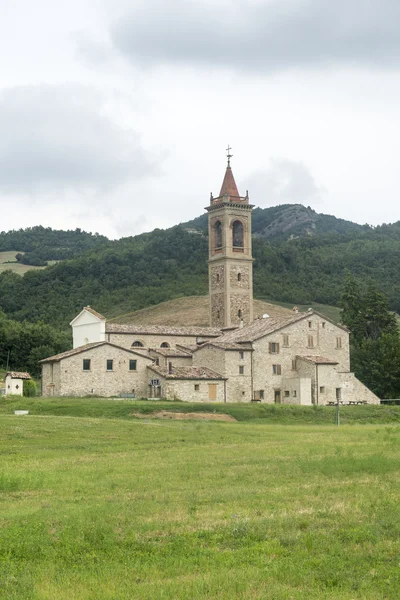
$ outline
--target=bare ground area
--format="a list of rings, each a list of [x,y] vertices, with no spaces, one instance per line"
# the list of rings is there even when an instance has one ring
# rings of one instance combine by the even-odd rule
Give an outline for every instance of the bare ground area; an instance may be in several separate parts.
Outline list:
[[[208,420],[230,422],[237,422],[235,418],[231,416],[226,414],[206,413],[200,413],[196,412],[192,413],[177,412],[161,411],[157,411],[159,412],[147,413],[148,414],[133,412],[132,411],[131,416],[142,419],[159,419],[182,420],[199,420],[203,421]]]

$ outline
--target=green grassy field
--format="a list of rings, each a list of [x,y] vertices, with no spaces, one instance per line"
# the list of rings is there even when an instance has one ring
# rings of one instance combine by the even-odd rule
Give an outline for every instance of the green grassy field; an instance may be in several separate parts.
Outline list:
[[[226,423],[187,421],[137,420],[130,412],[169,406],[173,410],[184,410],[185,404],[90,400],[37,400],[37,414],[19,418],[12,411],[23,405],[34,413],[34,400],[1,401],[0,424],[0,598],[29,600],[232,599],[398,599],[400,595],[400,509],[399,504],[400,460],[400,427],[396,425],[348,425],[338,428],[328,424],[288,424],[284,409],[278,414],[285,424],[258,417],[246,418],[246,408],[251,412],[263,407],[236,407],[242,422]],[[97,417],[87,416],[90,407]],[[221,412],[228,407],[214,405]]]
[[[16,261],[15,257],[18,252],[16,251],[8,251],[6,252],[0,252],[0,273],[7,270],[10,270],[20,275],[24,275],[27,271],[35,269],[42,269],[45,267],[37,267],[23,264]]]

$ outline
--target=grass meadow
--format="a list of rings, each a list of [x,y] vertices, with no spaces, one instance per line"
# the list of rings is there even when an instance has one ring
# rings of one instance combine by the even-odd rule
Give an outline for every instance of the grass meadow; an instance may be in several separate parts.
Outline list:
[[[264,407],[212,405],[219,412],[235,412],[241,419],[233,423],[136,419],[130,413],[157,409],[184,410],[185,404],[93,400],[10,400],[0,401],[0,598],[24,600],[237,599],[394,599],[400,598],[400,446],[399,407],[352,407],[366,423],[366,409],[371,408],[371,420],[377,420],[376,409],[382,408],[380,423],[361,424],[354,418],[339,428],[331,424],[332,411],[327,410],[327,422],[317,422],[325,414],[308,408],[308,416],[282,410],[263,417],[256,413]],[[30,408],[29,416],[13,416],[15,408]]]

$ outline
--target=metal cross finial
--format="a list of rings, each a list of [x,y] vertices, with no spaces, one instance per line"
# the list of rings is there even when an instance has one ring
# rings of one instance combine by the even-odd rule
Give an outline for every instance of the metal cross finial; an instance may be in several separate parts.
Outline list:
[[[230,167],[230,160],[233,156],[230,152],[232,149],[228,144],[227,153],[228,163],[228,167]]]

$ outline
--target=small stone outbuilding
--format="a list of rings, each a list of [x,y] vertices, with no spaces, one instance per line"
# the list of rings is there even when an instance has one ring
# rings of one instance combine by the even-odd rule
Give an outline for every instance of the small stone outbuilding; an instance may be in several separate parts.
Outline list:
[[[23,380],[30,380],[31,378],[30,374],[26,372],[13,372],[15,371],[6,373],[5,382],[5,395],[14,395],[23,396]]]

